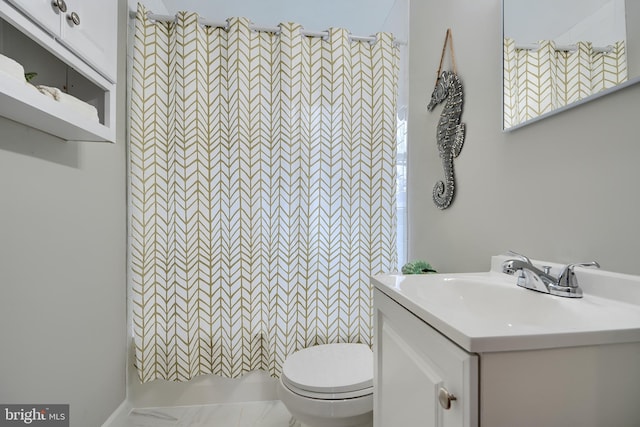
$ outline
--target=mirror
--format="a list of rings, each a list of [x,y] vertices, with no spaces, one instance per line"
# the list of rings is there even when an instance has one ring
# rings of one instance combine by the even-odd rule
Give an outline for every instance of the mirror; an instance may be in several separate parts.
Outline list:
[[[503,0],[503,38],[504,45],[503,92],[503,130],[512,130],[634,84],[640,81],[640,0]]]

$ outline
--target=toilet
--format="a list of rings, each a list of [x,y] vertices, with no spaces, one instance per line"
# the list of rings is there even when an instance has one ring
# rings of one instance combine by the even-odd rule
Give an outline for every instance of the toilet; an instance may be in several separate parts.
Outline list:
[[[303,349],[293,353],[286,358],[277,387],[278,397],[296,420],[309,427],[368,427],[373,425],[373,353],[367,344],[337,343],[319,345]]]

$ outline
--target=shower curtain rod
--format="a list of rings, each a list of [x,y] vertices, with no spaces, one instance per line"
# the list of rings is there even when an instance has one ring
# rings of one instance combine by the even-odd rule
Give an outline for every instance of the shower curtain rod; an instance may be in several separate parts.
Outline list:
[[[223,28],[227,29],[229,24],[225,21],[215,21],[199,18],[198,21],[199,25]],[[148,11],[147,15],[148,19],[156,21],[169,22],[175,21],[175,16],[154,14]],[[326,37],[330,34],[326,31],[319,31],[301,30],[300,32],[303,36],[314,37]],[[269,27],[250,25],[249,28],[255,31],[261,31],[274,33],[278,33],[281,29],[278,27]],[[352,41],[367,42],[375,42],[376,38],[372,36],[359,36],[349,35],[349,39]],[[407,45],[406,41],[394,39],[394,43],[398,45]],[[135,19],[136,15],[135,11],[130,11],[130,17]]]
[[[536,43],[530,44],[516,44],[514,48],[521,50],[536,50],[540,48],[540,45]],[[572,45],[559,45],[555,46],[555,51],[562,51],[573,52],[577,50],[578,46],[574,44]],[[610,45],[603,47],[592,47],[593,52],[605,53],[609,53],[613,51],[614,47]]]

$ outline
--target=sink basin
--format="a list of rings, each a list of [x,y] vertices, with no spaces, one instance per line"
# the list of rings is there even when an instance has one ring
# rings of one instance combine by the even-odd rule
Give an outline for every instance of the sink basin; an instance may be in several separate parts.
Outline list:
[[[506,257],[498,256],[492,258],[492,268],[490,272],[472,273],[416,275],[379,275],[373,277],[373,285],[469,352],[484,352],[522,350],[619,343],[640,341],[640,277],[589,269],[576,269],[576,274],[585,293],[583,298],[564,298],[541,293],[518,287],[515,277],[501,273],[501,263]]]

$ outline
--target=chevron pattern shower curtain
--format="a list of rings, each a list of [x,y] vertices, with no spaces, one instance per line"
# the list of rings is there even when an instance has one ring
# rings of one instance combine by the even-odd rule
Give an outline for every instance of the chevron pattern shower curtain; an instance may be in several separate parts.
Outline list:
[[[161,378],[180,382],[205,373],[234,378],[254,369],[278,375],[287,353],[322,342],[371,342],[371,298],[369,275],[396,270],[395,157],[396,97],[398,53],[390,34],[380,33],[374,43],[350,42],[346,30],[332,29],[327,39],[300,36],[300,24],[281,24],[279,34],[252,31],[246,18],[232,18],[227,29],[198,26],[196,13],[179,13],[173,23],[150,21],[140,5],[136,21],[130,115],[130,262],[136,364],[141,382]]]
[[[624,82],[627,78],[625,43],[621,41],[612,46],[611,52],[606,53],[594,51],[591,42],[578,42],[576,51],[558,51],[553,41],[547,40],[539,42],[538,50],[518,49],[514,40],[510,38],[504,38],[504,127],[508,128]]]

